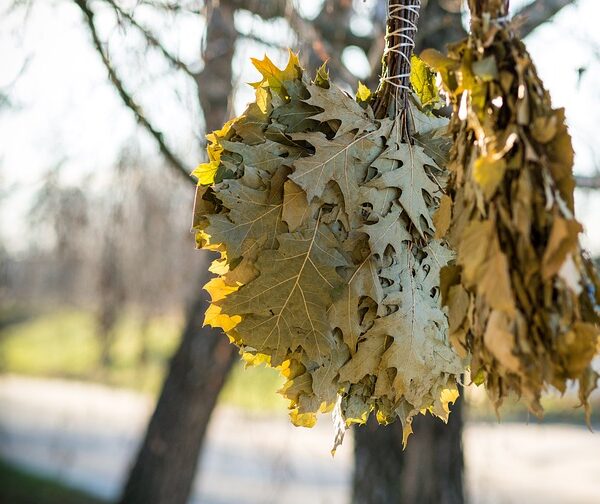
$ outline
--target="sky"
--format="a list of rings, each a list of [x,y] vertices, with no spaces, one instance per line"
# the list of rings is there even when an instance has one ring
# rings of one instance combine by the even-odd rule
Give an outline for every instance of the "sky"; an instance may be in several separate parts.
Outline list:
[[[150,159],[160,156],[152,140],[138,128],[131,113],[122,106],[119,98],[107,80],[105,71],[90,43],[78,10],[73,3],[62,0],[37,1],[26,19],[20,14],[0,13],[0,92],[9,89],[13,107],[0,111],[0,237],[10,251],[16,252],[25,249],[35,231],[27,228],[25,218],[29,205],[46,172],[56,166],[61,165],[61,179],[66,183],[102,191],[107,179],[103,176],[124,148],[137,148]],[[591,174],[600,164],[600,153],[596,130],[600,113],[600,62],[595,50],[600,51],[600,31],[596,29],[600,11],[599,0],[579,0],[576,5],[564,8],[554,21],[536,30],[526,42],[556,105],[565,108],[577,155],[575,171],[581,174]],[[134,33],[121,33],[113,27],[112,17],[100,12],[98,19],[102,35],[110,40],[109,51],[130,89],[135,89],[135,96],[191,169],[203,158],[198,146],[202,133],[202,122],[193,86],[182,76],[174,76],[159,56],[151,54],[141,62],[133,57],[141,41]],[[205,26],[198,15],[159,22],[148,14],[144,21],[157,29],[169,47],[185,61],[194,62]],[[239,45],[234,65],[240,81],[234,102],[235,113],[241,112],[253,95],[250,87],[244,84],[258,78],[248,58],[262,57],[265,51],[277,62],[282,62],[284,54],[257,43],[247,42]],[[585,227],[584,245],[594,254],[600,254],[600,194],[577,191],[577,212]],[[236,17],[237,28],[246,33],[267,34],[271,42],[286,45],[291,37],[285,22],[264,23],[248,13]],[[344,56],[358,76],[366,72],[364,58],[350,48]],[[304,14],[310,17],[317,14],[321,1],[303,0],[299,4]],[[356,30],[368,30],[370,25],[358,16],[353,22]],[[580,80],[578,68],[588,68]]]

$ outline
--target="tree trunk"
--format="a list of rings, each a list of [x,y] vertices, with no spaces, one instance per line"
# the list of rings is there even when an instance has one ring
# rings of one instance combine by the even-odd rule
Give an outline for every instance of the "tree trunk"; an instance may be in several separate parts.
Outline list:
[[[124,504],[185,504],[188,499],[197,467],[198,457],[211,414],[227,374],[237,354],[221,332],[207,327],[202,328],[205,308],[208,302],[207,295],[199,297],[191,307],[182,342],[172,360],[169,373],[153,416],[148,427],[145,438],[131,472],[120,502]]]
[[[380,426],[372,418],[366,426],[355,428],[355,467],[352,504],[460,504],[464,502],[463,489],[463,460],[461,436],[463,423],[462,414],[462,403],[460,399],[454,407],[447,426],[440,420],[429,416],[420,416],[414,420],[414,433],[410,438],[407,449],[402,451],[402,429],[400,421],[386,427]]]
[[[238,353],[219,329],[203,328],[204,312],[209,303],[209,295],[200,288],[208,281],[210,275],[207,270],[202,279],[198,279],[199,294],[190,307],[181,343],[170,364],[170,368],[155,410],[120,500],[121,504],[185,504],[188,500],[194,479],[205,433],[220,391]],[[204,57],[205,66],[198,78],[199,99],[203,108],[207,132],[220,128],[227,116],[229,100],[232,89],[232,62],[237,34],[234,24],[234,9],[227,0],[222,0],[219,4],[209,5],[207,17],[208,21]]]

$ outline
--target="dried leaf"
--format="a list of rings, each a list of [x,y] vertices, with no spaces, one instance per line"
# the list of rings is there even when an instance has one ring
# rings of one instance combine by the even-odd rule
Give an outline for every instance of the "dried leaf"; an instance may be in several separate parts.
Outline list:
[[[506,2],[495,0],[468,0],[472,15],[469,39],[450,46],[449,58],[429,51],[422,57],[439,72],[454,110],[451,126],[454,143],[449,164],[451,174],[448,189],[452,210],[447,236],[451,245],[458,251],[457,266],[443,270],[441,286],[449,313],[453,342],[458,350],[467,349],[472,355],[474,382],[484,383],[496,408],[511,391],[522,397],[534,414],[541,414],[540,396],[549,384],[564,391],[570,378],[578,381],[582,403],[587,408],[587,398],[596,385],[590,365],[599,333],[600,313],[595,298],[600,282],[577,241],[582,228],[573,215],[573,150],[561,109],[554,109],[525,47],[509,28],[492,21],[505,15]],[[449,212],[444,209],[435,221],[441,228]]]

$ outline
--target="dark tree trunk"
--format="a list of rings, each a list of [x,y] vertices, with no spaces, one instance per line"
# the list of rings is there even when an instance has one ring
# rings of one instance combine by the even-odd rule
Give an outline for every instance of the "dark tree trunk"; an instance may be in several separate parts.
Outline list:
[[[207,296],[201,296],[193,303],[181,343],[172,360],[169,373],[153,416],[148,427],[145,438],[131,472],[120,502],[124,504],[185,504],[188,499],[197,467],[198,457],[209,420],[224,381],[236,356],[232,346],[220,331],[202,327],[205,306],[208,302]]]
[[[442,421],[429,416],[421,416],[415,419],[413,429],[415,433],[410,437],[407,449],[402,451],[402,429],[400,421],[385,427],[379,426],[372,418],[366,426],[355,428],[355,470],[353,484],[353,504],[460,504],[464,502],[463,490],[462,415],[462,401],[458,401],[454,407],[447,426]]]
[[[237,356],[235,349],[221,331],[202,326],[204,318],[204,312],[209,303],[209,295],[200,287],[210,279],[207,271],[203,278],[198,280],[199,295],[191,305],[180,345],[171,361],[168,374],[142,444],[121,497],[120,504],[185,504],[189,498],[206,430],[220,391]],[[204,60],[206,66],[198,78],[199,97],[204,113],[207,132],[220,128],[227,116],[229,100],[232,89],[232,62],[237,34],[234,25],[234,9],[227,0],[221,0],[220,4],[209,7]]]

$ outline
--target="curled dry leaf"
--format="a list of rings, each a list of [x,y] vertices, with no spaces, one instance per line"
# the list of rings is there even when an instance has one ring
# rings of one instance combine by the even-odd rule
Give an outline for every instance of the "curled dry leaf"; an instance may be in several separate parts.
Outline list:
[[[497,407],[511,391],[524,398],[533,413],[542,414],[540,395],[549,384],[564,392],[568,380],[578,381],[582,405],[586,406],[589,393],[595,388],[598,377],[590,365],[598,344],[600,296],[599,279],[590,261],[580,248],[578,240],[582,227],[575,219],[573,200],[574,182],[572,173],[573,153],[563,111],[552,108],[550,99],[523,44],[505,23],[497,21],[507,14],[505,0],[469,0],[472,16],[471,34],[467,40],[452,46],[448,57],[427,50],[422,57],[441,74],[445,90],[454,107],[451,129],[454,142],[450,158],[449,203],[444,201],[434,222],[442,229],[449,228],[447,238],[458,253],[456,265],[442,271],[442,289],[449,312],[451,339],[460,351],[472,353],[472,376],[483,379]]]

